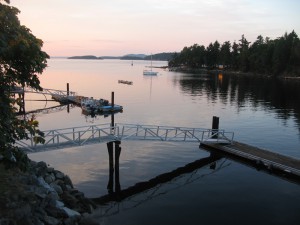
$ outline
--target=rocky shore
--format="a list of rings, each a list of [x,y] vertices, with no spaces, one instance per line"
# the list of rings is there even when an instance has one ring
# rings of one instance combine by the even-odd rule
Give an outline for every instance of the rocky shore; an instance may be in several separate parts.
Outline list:
[[[23,172],[15,168],[6,170],[1,164],[0,185],[0,225],[77,225],[96,225],[97,223],[86,218],[95,208],[94,203],[85,197],[83,193],[75,189],[69,177],[63,173],[49,166],[44,162],[37,162],[31,161],[29,171]]]

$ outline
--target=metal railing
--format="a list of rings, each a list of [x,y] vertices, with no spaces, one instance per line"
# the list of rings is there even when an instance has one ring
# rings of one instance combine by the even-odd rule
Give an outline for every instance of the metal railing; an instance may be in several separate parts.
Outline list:
[[[115,126],[111,126],[111,124],[101,124],[97,125],[85,126],[43,131],[44,135],[45,143],[41,144],[34,141],[36,137],[32,137],[28,140],[17,141],[16,145],[25,150],[31,152],[53,149],[57,149],[90,144],[105,142],[127,140],[145,140],[154,141],[191,142],[208,143],[206,142],[215,143],[225,143],[229,144],[233,142],[234,134],[233,132],[227,132],[223,130],[217,130],[197,128],[162,126],[147,125],[125,124],[115,124]]]
[[[21,87],[15,87],[15,89],[11,91],[15,93],[21,93],[25,92],[26,93],[30,93],[45,94],[53,96],[53,95],[64,96],[64,97],[69,96],[75,96],[76,94],[76,92],[60,90],[52,89],[43,88],[43,90],[41,91],[31,87],[24,87],[24,89]]]
[[[61,90],[59,90],[43,88],[43,90],[41,91],[35,89],[30,87],[26,87],[25,86],[24,91],[30,93],[34,93],[45,94],[52,95],[67,96],[67,95],[71,96],[75,96],[76,94],[76,92],[69,91],[69,92]]]

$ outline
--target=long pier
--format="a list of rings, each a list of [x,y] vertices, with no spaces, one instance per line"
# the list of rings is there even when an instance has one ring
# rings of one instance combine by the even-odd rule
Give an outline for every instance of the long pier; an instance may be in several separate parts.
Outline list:
[[[235,141],[234,141],[229,145],[224,145],[213,143],[201,143],[200,147],[215,153],[220,154],[224,156],[243,163],[259,170],[262,170],[267,172],[293,181],[300,184],[300,159],[294,158],[273,152]]]

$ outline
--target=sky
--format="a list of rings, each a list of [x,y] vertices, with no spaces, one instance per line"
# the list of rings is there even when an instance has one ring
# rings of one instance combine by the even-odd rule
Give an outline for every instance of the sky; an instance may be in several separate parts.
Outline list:
[[[36,37],[43,40],[44,44],[43,49],[51,56],[93,55],[98,56],[121,56],[127,54],[152,54],[164,52],[180,52],[185,46],[189,47],[194,44],[208,46],[210,42],[218,41],[222,44],[226,41],[239,41],[243,33],[248,41],[254,42],[259,35],[273,39],[280,37],[286,32],[290,33],[293,29],[300,37],[300,0],[294,0],[25,0],[11,0],[10,5],[20,9],[19,18],[22,24],[29,28]]]

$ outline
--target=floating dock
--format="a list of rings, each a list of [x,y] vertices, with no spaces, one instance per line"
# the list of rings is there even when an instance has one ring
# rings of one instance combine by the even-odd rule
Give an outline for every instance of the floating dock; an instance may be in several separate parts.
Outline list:
[[[262,149],[235,141],[229,145],[215,144],[201,143],[200,147],[210,151],[214,153],[222,154],[224,156],[251,166],[259,170],[263,170],[273,174],[287,179],[300,184],[300,159],[294,158]]]
[[[71,103],[76,105],[82,108],[84,114],[93,114],[114,113],[121,112],[123,111],[123,107],[119,105],[114,104],[114,102],[112,98],[112,103],[109,103],[108,100],[101,99],[100,101],[95,99],[82,96],[66,96],[56,95],[52,95],[52,99],[56,101],[60,102],[64,104]],[[83,105],[82,106],[82,101],[86,102],[89,99],[93,99],[90,101],[97,102],[104,101],[108,102],[106,104],[102,105],[100,103],[96,103],[101,105],[94,106],[96,107],[94,108],[90,108]]]

